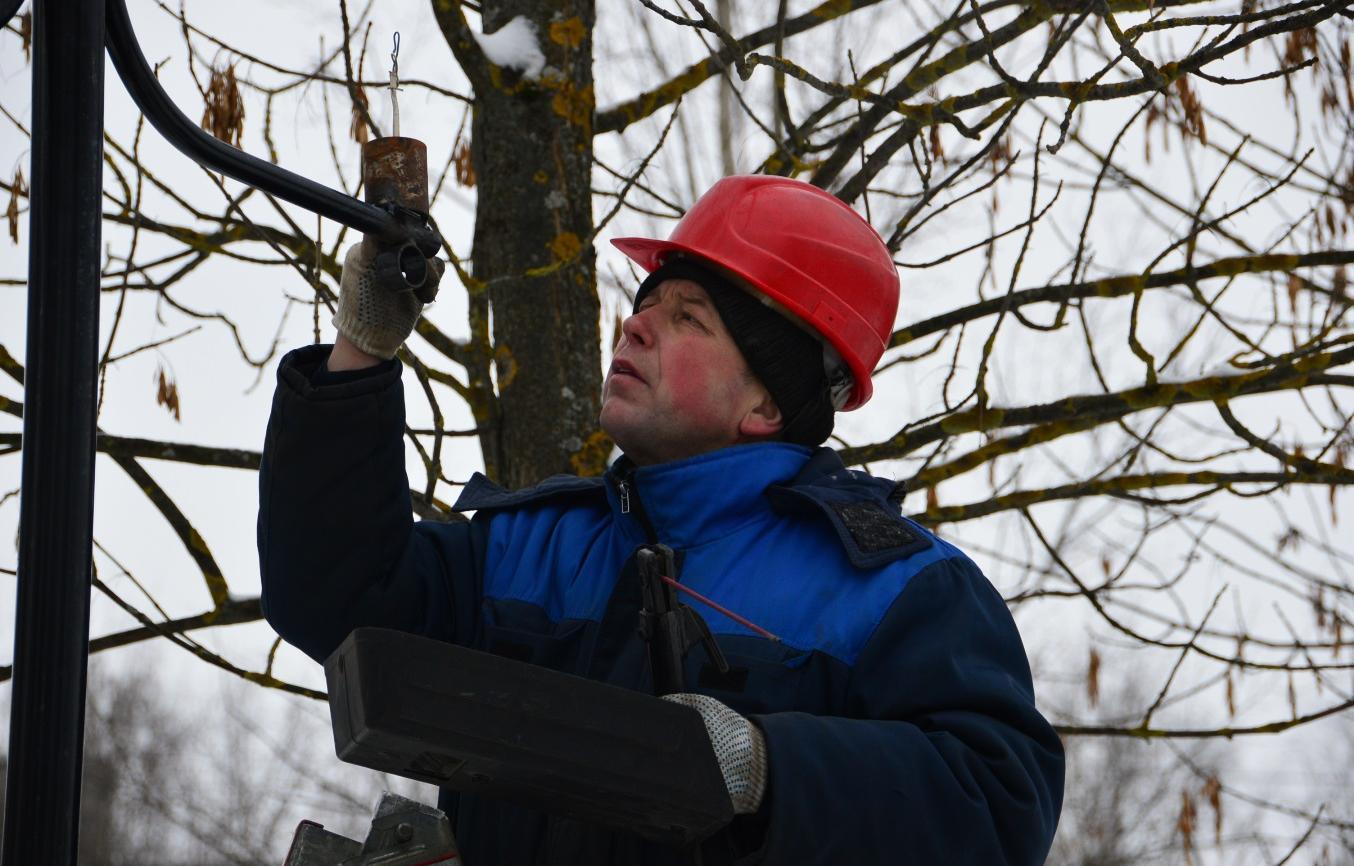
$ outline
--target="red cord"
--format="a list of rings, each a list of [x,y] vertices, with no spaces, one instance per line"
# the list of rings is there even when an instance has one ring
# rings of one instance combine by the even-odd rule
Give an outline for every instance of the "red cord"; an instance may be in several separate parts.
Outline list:
[[[669,585],[680,591],[688,594],[738,623],[771,640],[779,643],[780,639],[772,633],[724,607],[696,591],[663,574],[660,578]]]

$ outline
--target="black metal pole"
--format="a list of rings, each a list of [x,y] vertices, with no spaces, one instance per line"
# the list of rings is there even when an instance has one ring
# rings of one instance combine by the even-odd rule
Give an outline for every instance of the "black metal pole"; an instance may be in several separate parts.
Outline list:
[[[28,313],[17,601],[8,773],[3,848],[3,866],[76,866],[90,601],[100,251],[104,60],[104,0],[35,0],[34,29]]]

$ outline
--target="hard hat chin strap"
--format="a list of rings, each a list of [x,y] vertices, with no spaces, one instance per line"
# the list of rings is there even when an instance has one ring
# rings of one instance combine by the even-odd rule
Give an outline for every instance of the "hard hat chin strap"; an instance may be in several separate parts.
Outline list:
[[[854,378],[849,368],[835,347],[826,341],[822,341],[823,361],[824,371],[826,375],[831,404],[836,411],[840,411],[848,402],[853,392],[855,384]]]

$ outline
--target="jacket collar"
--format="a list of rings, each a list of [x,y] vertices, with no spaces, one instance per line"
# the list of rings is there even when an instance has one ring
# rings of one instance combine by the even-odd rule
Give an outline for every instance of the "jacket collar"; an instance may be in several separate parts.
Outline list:
[[[802,471],[813,453],[808,447],[778,442],[734,446],[676,461],[637,468],[626,456],[617,460],[608,471],[608,499],[619,521],[636,529],[641,540],[656,540],[677,548],[688,548],[718,540],[754,520],[766,518],[771,513],[764,494],[770,486],[790,482]]]
[[[737,446],[671,463],[637,468],[624,456],[614,463],[604,478],[559,475],[530,488],[508,492],[476,472],[453,507],[457,512],[507,510],[550,502],[565,502],[610,509],[618,526],[637,546],[650,540],[645,524],[650,524],[658,540],[680,549],[714,541],[769,513],[798,514],[825,521],[832,528],[852,564],[861,569],[875,568],[932,546],[932,535],[900,514],[896,502],[899,485],[845,467],[836,452],[828,448],[810,449],[781,442]],[[622,501],[623,484],[629,484],[628,504]]]

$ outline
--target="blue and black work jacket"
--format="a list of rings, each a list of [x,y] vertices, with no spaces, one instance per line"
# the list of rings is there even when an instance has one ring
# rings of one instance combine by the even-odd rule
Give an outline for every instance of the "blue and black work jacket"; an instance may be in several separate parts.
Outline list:
[[[846,468],[833,451],[776,443],[737,446],[681,461],[635,469],[623,458],[601,479],[558,476],[529,489],[509,492],[476,475],[455,506],[475,514],[468,522],[414,522],[405,467],[403,395],[398,362],[361,376],[320,372],[328,347],[308,347],[283,359],[264,451],[258,528],[265,614],[282,637],[320,661],[356,626],[375,625],[421,633],[636,690],[652,689],[645,644],[636,631],[641,600],[634,555],[639,546],[660,541],[678,551],[682,583],[779,638],[775,642],[698,601],[683,599],[704,617],[731,667],[721,674],[698,645],[686,657],[686,683],[756,721],[766,735],[770,775],[763,807],[705,845],[706,863],[1034,866],[1044,862],[1063,797],[1063,752],[1056,734],[1036,709],[1027,659],[1011,615],[995,590],[963,552],[899,514],[890,483]],[[441,805],[454,815],[463,861],[471,866],[682,863],[674,853],[628,835],[473,795],[444,792]]]

